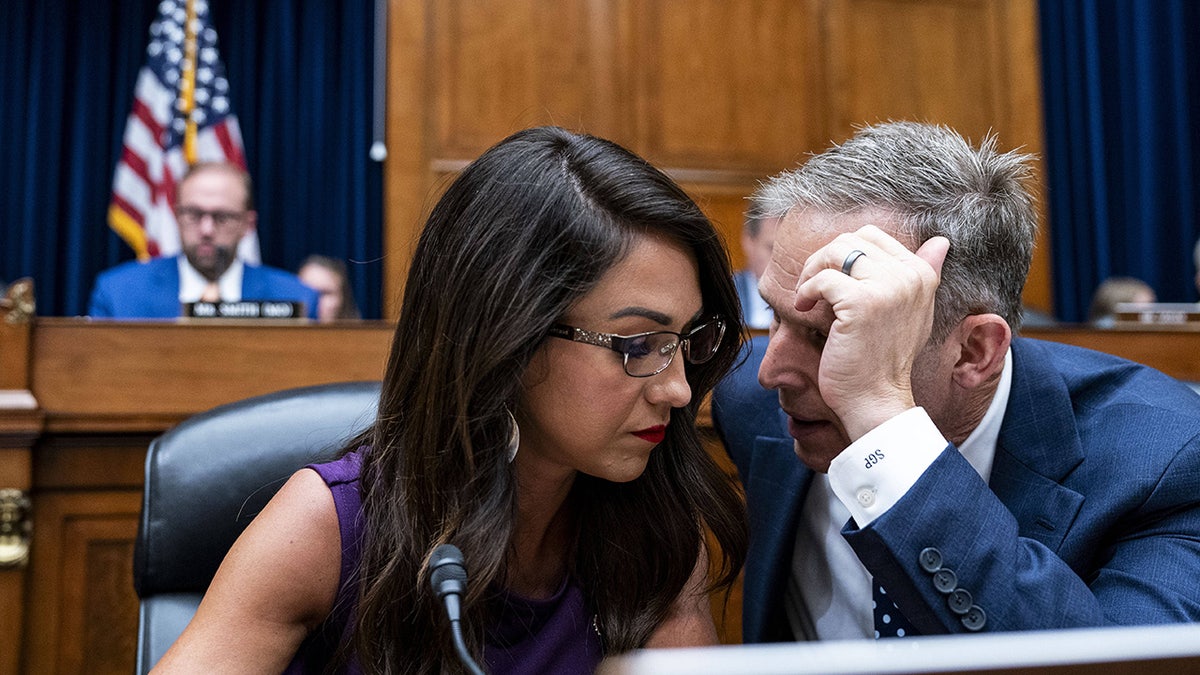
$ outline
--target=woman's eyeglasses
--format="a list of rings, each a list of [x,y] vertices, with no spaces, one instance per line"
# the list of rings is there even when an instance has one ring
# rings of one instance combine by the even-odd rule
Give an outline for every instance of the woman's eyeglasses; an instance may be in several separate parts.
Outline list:
[[[562,324],[556,324],[550,327],[547,335],[606,348],[622,354],[625,372],[631,377],[649,377],[657,374],[669,367],[681,345],[688,363],[701,364],[711,359],[717,353],[726,327],[721,319],[713,318],[695,327],[685,334],[668,331],[655,331],[626,336],[590,331]]]

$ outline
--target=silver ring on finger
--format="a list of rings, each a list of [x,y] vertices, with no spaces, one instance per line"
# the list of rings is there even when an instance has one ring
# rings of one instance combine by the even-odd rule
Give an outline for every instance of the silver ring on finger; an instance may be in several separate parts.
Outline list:
[[[856,249],[854,249],[847,255],[842,264],[840,271],[848,276],[851,276],[851,269],[858,259],[866,255],[864,251]]]

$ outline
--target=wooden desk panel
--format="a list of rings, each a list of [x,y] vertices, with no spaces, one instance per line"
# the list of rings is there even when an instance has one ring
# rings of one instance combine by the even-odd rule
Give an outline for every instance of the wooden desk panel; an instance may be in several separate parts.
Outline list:
[[[138,603],[132,585],[133,552],[141,501],[140,490],[110,491],[50,491],[35,492],[35,534],[26,614],[23,668],[24,673],[107,673],[127,675],[134,670]]]
[[[1077,326],[1029,329],[1021,331],[1024,336],[1076,345],[1120,356],[1153,367],[1184,381],[1200,382],[1200,326],[1191,329],[1149,326],[1121,327],[1100,330]]]
[[[37,422],[32,435],[32,489],[34,536],[24,592],[6,591],[8,597],[21,598],[24,610],[19,672],[13,659],[0,673],[130,673],[134,664],[138,602],[132,586],[132,554],[140,507],[145,452],[151,439],[189,416],[222,404],[283,389],[340,381],[381,379],[394,327],[380,322],[333,325],[283,324],[233,322],[145,323],[46,318],[34,320],[28,343],[29,387],[38,406],[33,412],[0,411],[0,431],[12,426],[28,436],[26,417]]]
[[[393,329],[389,324],[372,322],[335,325],[279,324],[214,321],[182,323],[97,322],[84,319],[39,319],[33,332],[31,386],[45,415],[48,432],[161,431],[188,416],[217,405],[283,389],[339,381],[376,380],[382,377]]]

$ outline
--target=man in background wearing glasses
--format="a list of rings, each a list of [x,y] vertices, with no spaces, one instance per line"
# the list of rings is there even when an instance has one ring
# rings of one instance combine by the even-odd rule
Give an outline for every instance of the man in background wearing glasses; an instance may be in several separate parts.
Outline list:
[[[237,257],[238,244],[256,225],[256,213],[253,208],[250,177],[242,168],[229,163],[202,163],[194,165],[178,184],[175,211],[183,255],[155,259],[145,263],[129,262],[101,273],[98,277],[89,304],[88,314],[93,317],[123,319],[179,317],[183,304],[198,302],[276,301],[301,302],[310,318],[315,318],[317,294],[289,272],[265,266],[248,265]]]

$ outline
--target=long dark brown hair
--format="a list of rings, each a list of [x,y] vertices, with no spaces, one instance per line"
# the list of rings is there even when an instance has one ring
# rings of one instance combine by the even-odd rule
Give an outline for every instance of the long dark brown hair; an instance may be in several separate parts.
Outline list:
[[[467,644],[480,661],[485,624],[495,616],[490,601],[504,581],[516,514],[516,483],[506,450],[510,427],[505,406],[515,410],[524,372],[549,329],[621,259],[638,236],[653,234],[680,243],[697,258],[705,314],[723,317],[728,327],[718,354],[704,365],[686,365],[694,396],[687,408],[674,410],[667,434],[640,477],[622,485],[579,474],[569,497],[576,527],[566,563],[596,615],[608,654],[642,647],[684,588],[708,528],[718,544],[710,565],[711,591],[733,584],[746,550],[744,510],[734,482],[715,465],[702,446],[694,423],[700,402],[735,360],[743,333],[726,251],[709,221],[675,183],[637,156],[609,141],[552,127],[524,130],[497,144],[464,170],[433,209],[417,246],[383,384],[377,422],[360,440],[370,445],[362,472],[364,545],[357,577],[358,601],[350,651],[368,673],[458,671],[446,620],[430,588],[426,566],[430,552],[441,543],[454,542],[464,553],[471,584],[463,608]]]

